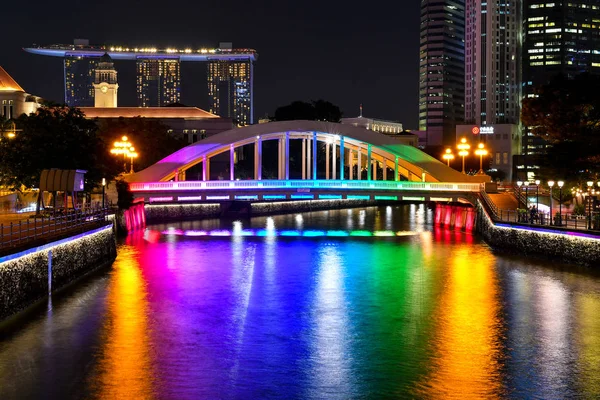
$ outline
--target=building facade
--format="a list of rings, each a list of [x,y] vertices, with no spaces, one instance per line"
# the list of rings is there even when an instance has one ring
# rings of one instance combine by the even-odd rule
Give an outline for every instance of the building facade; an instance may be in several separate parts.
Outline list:
[[[570,79],[581,73],[600,74],[600,2],[596,0],[575,0],[550,2],[538,0],[526,0],[524,6],[523,86],[525,97],[534,97],[536,88],[550,82],[552,78],[560,74]],[[539,172],[539,167],[536,162],[536,158],[545,154],[549,144],[541,137],[533,135],[525,126],[523,141],[522,155],[519,159],[517,167],[520,172],[519,180],[534,179]]]
[[[361,109],[361,116],[354,118],[342,118],[340,123],[347,125],[352,125],[383,134],[396,139],[401,143],[415,147],[418,147],[418,143],[419,139],[418,136],[403,130],[403,124],[399,122],[362,117],[362,106]]]
[[[488,124],[483,126],[473,125],[458,125],[456,128],[456,142],[458,143],[464,136],[471,145],[470,153],[470,157],[474,156],[475,147],[480,143],[484,144],[489,154],[487,161],[483,166],[483,170],[494,169],[504,172],[504,181],[512,181],[515,177],[514,158],[521,153],[521,137],[520,126],[516,124],[496,124],[492,125]]]
[[[136,107],[85,107],[80,108],[87,118],[92,119],[104,120],[109,119],[116,120],[120,118],[145,118],[162,122],[168,127],[168,133],[181,137],[190,144],[202,139],[224,131],[232,129],[234,126],[231,119],[222,118],[201,109],[194,107],[146,107],[142,108]]]
[[[94,90],[93,86],[94,78],[94,72],[97,66],[97,63],[100,57],[91,58],[78,56],[66,56],[64,59],[64,74],[65,96],[64,100],[66,105],[77,107],[89,107],[94,105]]]
[[[117,73],[114,67],[114,63],[108,54],[105,54],[99,61],[93,75],[95,76],[93,85],[94,91],[94,107],[117,107],[117,96],[118,92]]]
[[[465,33],[465,0],[421,0],[420,40],[419,105],[419,130],[426,132],[426,146],[450,145],[454,140],[454,132],[456,124],[461,123],[464,118],[464,84],[465,80],[464,63],[465,49],[464,45]]]
[[[40,97],[34,96],[26,93],[20,85],[0,66],[0,119],[9,120],[18,118],[20,115],[34,113],[41,106],[42,100]]]
[[[520,106],[522,98],[521,70],[522,14],[522,0],[506,0],[494,2],[488,2],[477,0],[467,0],[465,15],[466,25],[465,48],[465,123],[474,125],[511,124],[520,124]]]
[[[177,59],[140,59],[136,62],[137,74],[137,98],[139,107],[160,107],[175,103],[179,103],[181,99],[181,88],[180,61]]]
[[[239,126],[243,126],[253,124],[253,63],[250,61],[212,61],[208,63],[208,92],[210,108],[210,112],[214,113],[225,118],[231,118]]]

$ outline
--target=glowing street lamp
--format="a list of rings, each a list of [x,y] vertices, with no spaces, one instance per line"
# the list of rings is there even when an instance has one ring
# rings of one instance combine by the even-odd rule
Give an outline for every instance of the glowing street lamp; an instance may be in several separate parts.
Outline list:
[[[482,168],[482,157],[488,155],[488,151],[485,147],[483,143],[479,143],[477,149],[475,150],[475,154],[480,157],[480,169],[478,173],[479,174],[484,174],[484,172]]]
[[[448,168],[450,165],[450,161],[454,159],[455,157],[450,148],[446,148],[445,152],[442,157],[443,159],[447,161]]]
[[[133,163],[133,159],[138,157],[138,153],[136,152],[134,147],[130,147],[128,150],[127,156],[131,159],[130,160],[131,166],[130,173],[134,173]]]
[[[588,190],[588,229],[590,229],[591,231],[592,225],[592,208],[591,208],[593,200],[591,196],[594,183],[593,181],[589,181],[587,182]]]
[[[553,217],[552,213],[553,197],[552,193],[555,182],[551,180],[552,181],[548,181],[548,185],[550,188],[550,225],[552,225]]]
[[[464,158],[469,155],[468,149],[469,151],[470,147],[470,146],[467,142],[466,138],[463,137],[460,142],[457,146],[457,148],[459,151],[458,155],[462,157],[462,173],[465,174],[465,160]]]
[[[541,182],[540,180],[535,180],[536,188],[536,209],[539,213],[539,186]]]
[[[559,188],[559,225],[562,226],[562,188],[564,185],[564,181],[558,181],[557,184]]]
[[[521,191],[521,187],[523,184],[523,182],[521,181],[517,181],[518,191],[518,208],[520,208],[520,201]]]
[[[525,208],[528,209],[528,191],[529,181],[524,181],[523,184],[525,186],[526,198]]]

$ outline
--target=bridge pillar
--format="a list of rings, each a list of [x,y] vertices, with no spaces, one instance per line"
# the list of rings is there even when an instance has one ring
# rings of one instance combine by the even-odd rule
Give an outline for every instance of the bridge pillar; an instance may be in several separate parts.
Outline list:
[[[302,180],[305,180],[306,178],[306,139],[303,138],[302,141],[302,157],[301,155],[302,163]]]
[[[349,149],[349,163],[348,161],[349,167],[349,180],[353,180],[353,151],[350,147]]]
[[[384,158],[383,161],[383,180],[386,181],[387,179],[387,159]]]
[[[290,147],[289,145],[290,133],[288,132],[285,133],[284,152],[284,165],[285,179],[288,180],[290,179],[289,172],[289,157],[290,153],[289,149]]]
[[[210,179],[209,160],[208,156],[204,156],[203,159],[203,181],[211,180]]]
[[[344,138],[345,137],[341,136],[340,141],[340,179],[344,181],[345,167],[345,151],[344,146],[345,148],[344,142]]]
[[[232,143],[230,146],[230,180],[233,181],[235,180],[234,163],[235,165],[235,151],[234,146]]]
[[[357,178],[358,180],[362,180],[362,148],[361,150],[362,145],[360,143],[357,150]]]
[[[313,180],[317,180],[317,132],[313,130],[312,149],[312,172]]]
[[[326,147],[325,151],[326,155],[326,162],[325,166],[326,170],[325,179],[328,180],[329,180],[330,172],[330,156],[329,151],[330,145],[327,141],[326,143]]]
[[[394,176],[394,180],[397,181],[399,180],[398,161],[398,156],[395,156]]]
[[[367,180],[370,181],[372,180],[372,145],[370,144],[368,144],[367,155]]]
[[[337,148],[335,139],[334,139],[331,145],[332,149],[332,179],[335,180],[337,179]]]
[[[311,153],[312,143],[312,139],[308,138],[306,140],[307,144],[307,148],[306,149],[307,153],[306,168],[306,178],[304,179],[311,179],[311,165],[312,165],[311,161],[312,157],[313,157]]]
[[[283,150],[282,152],[283,143],[281,138],[278,139],[278,180],[282,180],[283,178],[283,166],[282,168],[283,160]]]
[[[262,178],[262,139],[258,136],[257,139],[255,143],[254,166],[254,174],[255,180],[261,180]]]

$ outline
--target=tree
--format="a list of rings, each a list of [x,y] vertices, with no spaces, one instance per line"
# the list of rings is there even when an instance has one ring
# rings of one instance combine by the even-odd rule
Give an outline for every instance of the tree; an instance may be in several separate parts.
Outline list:
[[[80,169],[87,170],[86,178],[86,190],[90,190],[101,182],[102,178],[112,179],[118,173],[110,159],[107,146],[97,134],[97,127],[95,123],[87,119],[79,109],[63,106],[41,107],[35,114],[23,115],[16,120],[16,125],[20,131],[13,139],[0,139],[0,184],[13,190],[19,190],[23,187],[30,188],[38,186],[42,169],[56,168],[61,169]]]
[[[340,122],[341,118],[343,114],[339,108],[339,107],[325,100],[310,101],[312,102],[295,101],[288,105],[277,108],[275,112],[275,120],[278,121],[301,120],[311,120],[335,122]]]
[[[161,122],[156,120],[139,117],[133,118],[121,118],[113,120],[102,120],[98,122],[99,128],[99,135],[104,141],[110,145],[116,141],[120,141],[122,136],[126,135],[139,155],[135,160],[136,170],[140,170],[149,166],[189,144],[181,138],[176,137],[168,132],[169,128]],[[122,158],[114,159],[122,166]]]
[[[548,84],[541,87],[536,90],[537,97],[528,98],[523,100],[521,120],[535,134],[547,140],[552,146],[545,155],[541,156],[537,161],[549,172],[568,179],[569,175],[573,176],[584,170],[587,175],[599,172],[600,158],[600,77],[588,74],[582,74],[571,80],[563,76],[558,76]]]

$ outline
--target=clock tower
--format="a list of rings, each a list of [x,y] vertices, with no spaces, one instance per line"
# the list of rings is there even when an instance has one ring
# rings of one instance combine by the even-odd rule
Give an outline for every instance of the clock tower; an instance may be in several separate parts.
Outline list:
[[[117,78],[117,71],[115,70],[113,61],[109,55],[105,53],[100,59],[95,70],[95,74],[93,86],[94,88],[94,107],[117,107],[117,93],[118,89]]]

